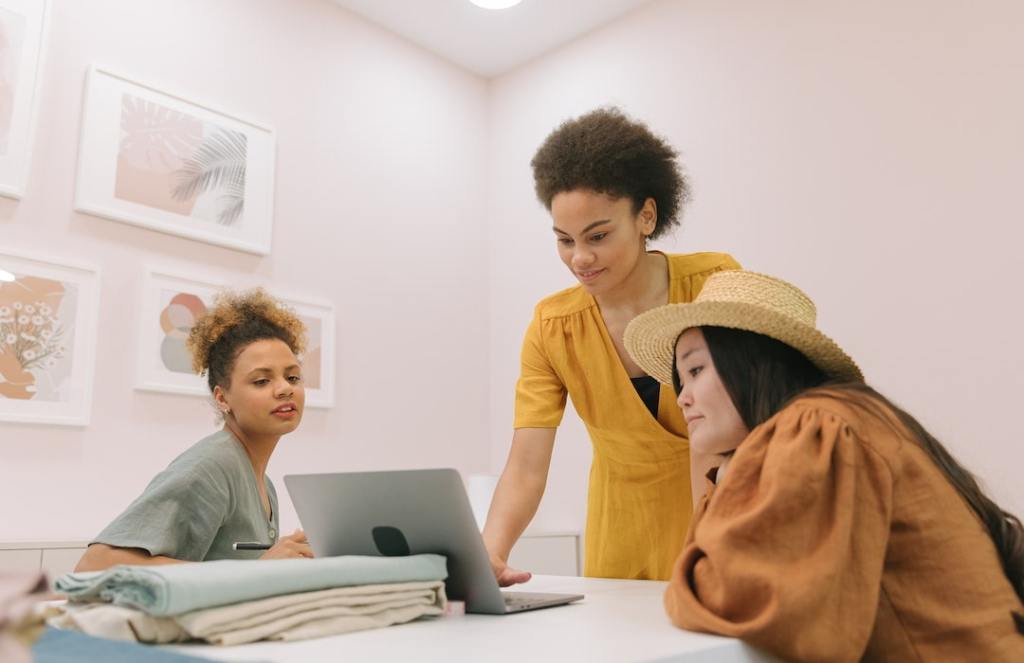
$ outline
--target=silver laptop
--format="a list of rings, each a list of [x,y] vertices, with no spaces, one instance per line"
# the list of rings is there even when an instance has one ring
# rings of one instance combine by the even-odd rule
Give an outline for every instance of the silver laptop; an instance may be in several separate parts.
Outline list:
[[[565,604],[582,599],[583,595],[515,592],[501,592],[494,576],[460,476],[453,468],[423,470],[286,475],[284,481],[315,555],[321,557],[351,554],[395,556],[436,552],[447,557],[448,573],[446,592],[450,599],[464,601],[467,613],[504,614]]]

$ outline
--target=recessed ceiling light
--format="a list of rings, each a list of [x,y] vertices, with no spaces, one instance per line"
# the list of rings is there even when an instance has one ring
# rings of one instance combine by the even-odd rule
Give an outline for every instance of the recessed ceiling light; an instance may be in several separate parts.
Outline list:
[[[0,268],[0,282],[14,282],[16,279],[15,275]]]
[[[475,5],[482,8],[495,10],[508,8],[519,4],[522,0],[469,0]]]

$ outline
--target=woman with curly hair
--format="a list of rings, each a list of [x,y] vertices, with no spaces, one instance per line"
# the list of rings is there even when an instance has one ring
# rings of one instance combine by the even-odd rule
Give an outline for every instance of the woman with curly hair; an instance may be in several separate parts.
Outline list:
[[[552,217],[558,255],[579,283],[539,301],[523,343],[511,450],[488,514],[483,535],[500,585],[527,581],[531,574],[507,567],[509,551],[534,515],[545,488],[556,433],[568,395],[587,428],[593,447],[587,511],[585,576],[667,580],[692,514],[691,468],[700,477],[705,462],[691,457],[686,427],[670,389],[663,388],[628,357],[621,340],[627,323],[636,315],[663,304],[692,301],[710,274],[739,266],[730,256],[719,253],[672,255],[647,250],[647,243],[679,225],[680,208],[688,197],[688,186],[680,171],[675,150],[643,124],[632,120],[616,109],[599,109],[564,123],[549,135],[532,159],[536,193]]]
[[[80,571],[102,570],[117,564],[156,564],[223,559],[313,557],[302,531],[278,538],[278,505],[274,485],[264,473],[279,439],[297,428],[303,415],[304,391],[299,355],[305,346],[305,327],[299,318],[260,289],[242,293],[220,294],[213,308],[195,323],[188,340],[194,371],[206,374],[208,386],[224,422],[224,428],[193,445],[153,479],[142,494],[92,541],[75,570]],[[256,543],[268,549],[234,550],[236,542]]]

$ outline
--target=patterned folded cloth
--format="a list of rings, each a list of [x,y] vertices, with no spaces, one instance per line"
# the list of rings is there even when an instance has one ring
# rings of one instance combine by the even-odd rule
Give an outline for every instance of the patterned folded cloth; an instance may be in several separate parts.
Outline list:
[[[409,582],[440,581],[447,577],[446,557],[430,554],[401,557],[345,556],[310,559],[258,560],[222,560],[181,564],[145,566],[119,565],[106,571],[66,574],[57,580],[55,588],[74,602],[91,601],[136,608],[152,616],[171,616],[206,608],[270,597],[339,587]]]
[[[155,643],[168,643],[197,639],[221,645],[241,644],[261,640],[297,640],[338,634],[404,623],[423,616],[437,616],[443,614],[446,602],[443,580],[345,587],[273,597],[192,611],[172,617],[155,617],[138,610],[110,604],[67,605],[61,609],[59,615],[50,619],[51,625],[111,639]]]

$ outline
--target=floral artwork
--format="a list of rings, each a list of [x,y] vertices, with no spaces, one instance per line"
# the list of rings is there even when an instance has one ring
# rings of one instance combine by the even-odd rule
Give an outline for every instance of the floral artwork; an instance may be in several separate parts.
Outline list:
[[[0,195],[18,198],[23,196],[29,173],[31,143],[38,104],[39,75],[47,12],[47,0],[0,0]]]
[[[122,96],[121,123],[121,140],[118,152],[115,182],[115,197],[209,222],[230,225],[240,221],[244,207],[247,136],[130,94]]]
[[[89,72],[84,107],[74,209],[102,217],[252,253],[269,254],[272,236],[275,141],[273,130],[95,66]]]
[[[61,320],[61,309],[65,299],[73,299],[74,285],[65,286],[61,282],[27,276],[0,286],[0,376],[0,397],[25,399],[58,400],[59,390],[54,387],[69,375],[66,349],[62,342],[66,334],[65,324],[73,324],[73,319],[69,322]]]
[[[0,282],[0,420],[51,421],[58,423],[81,423],[89,417],[87,385],[91,377],[92,340],[95,332],[89,321],[95,318],[95,273],[87,269],[73,268],[0,252],[0,267],[14,276],[14,281]]]

